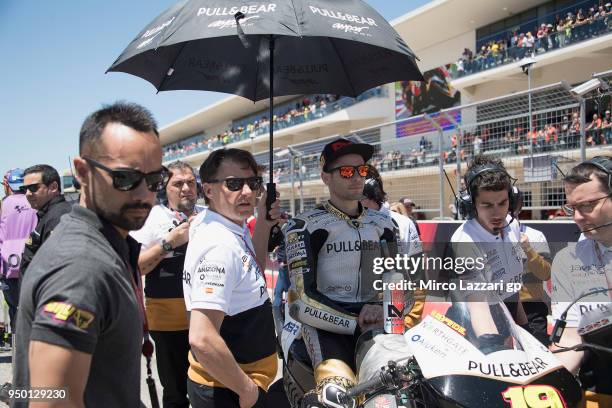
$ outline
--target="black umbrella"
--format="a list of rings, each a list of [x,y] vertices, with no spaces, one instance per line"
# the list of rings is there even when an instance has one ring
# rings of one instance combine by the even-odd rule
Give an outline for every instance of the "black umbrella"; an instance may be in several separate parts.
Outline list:
[[[252,1],[220,0],[184,0],[169,8],[140,32],[107,71],[120,71],[138,76],[152,83],[158,91],[173,90],[207,90],[239,95],[254,101],[270,98],[270,182],[268,186],[268,198],[274,200],[275,192],[272,177],[273,153],[273,96],[324,93],[354,96],[378,85],[401,80],[421,80],[422,76],[415,62],[415,56],[396,31],[373,9],[361,0],[288,0]]]

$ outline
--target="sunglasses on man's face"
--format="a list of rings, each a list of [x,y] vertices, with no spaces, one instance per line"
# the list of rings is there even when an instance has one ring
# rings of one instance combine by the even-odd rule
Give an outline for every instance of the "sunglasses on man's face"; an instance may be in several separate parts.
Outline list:
[[[28,185],[24,185],[18,188],[22,194],[24,194],[28,191],[30,191],[32,193],[36,193],[43,184],[44,186],[44,183],[35,183]]]
[[[351,179],[354,175],[356,171],[359,175],[359,176],[363,178],[367,177],[369,170],[369,165],[361,165],[359,166],[340,166],[329,170],[328,172],[330,173],[337,170],[342,178]]]
[[[225,183],[226,187],[232,192],[239,191],[243,189],[245,182],[252,191],[258,191],[262,187],[263,183],[263,177],[254,176],[254,177],[245,178],[241,178],[233,177],[222,179],[213,179],[206,182],[209,183]]]
[[[163,167],[159,170],[152,172],[146,174],[140,171],[133,169],[112,169],[90,158],[84,158],[85,161],[93,167],[101,169],[110,175],[112,179],[114,188],[120,191],[128,191],[133,190],[138,187],[143,179],[144,179],[149,191],[153,192],[157,192],[163,189],[167,183],[169,178],[167,169]]]

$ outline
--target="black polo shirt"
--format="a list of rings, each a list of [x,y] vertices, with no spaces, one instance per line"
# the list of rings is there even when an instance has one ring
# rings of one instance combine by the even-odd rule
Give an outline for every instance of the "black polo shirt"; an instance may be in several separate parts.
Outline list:
[[[34,259],[22,281],[20,307],[18,318],[13,383],[16,390],[29,386],[28,354],[29,342],[35,340],[87,353],[93,357],[84,396],[85,406],[90,407],[140,407],[140,361],[143,330],[142,315],[133,285],[132,278],[140,285],[140,278],[136,276],[139,244],[130,237],[124,239],[112,225],[98,217],[95,213],[83,207],[75,206],[71,212],[65,216]],[[26,403],[12,402],[11,407],[27,407]]]
[[[28,238],[25,245],[20,268],[21,275],[23,275],[28,267],[37,251],[48,238],[59,223],[61,217],[71,211],[72,205],[66,201],[63,195],[59,195],[49,200],[44,206],[37,211],[38,222],[36,228],[32,232]]]

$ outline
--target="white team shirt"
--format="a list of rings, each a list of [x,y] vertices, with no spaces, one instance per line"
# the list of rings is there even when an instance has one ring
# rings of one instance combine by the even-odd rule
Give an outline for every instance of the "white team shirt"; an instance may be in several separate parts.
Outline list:
[[[612,248],[604,246],[591,239],[586,238],[575,243],[571,243],[565,248],[558,252],[552,263],[552,315],[554,319],[558,320],[567,307],[583,293],[597,289],[610,288],[612,284]],[[607,307],[612,309],[612,293],[608,292],[589,296],[584,298],[569,309],[566,320],[568,327],[579,327],[581,318],[590,310]]]
[[[183,275],[183,291],[187,310],[198,309],[222,310],[226,315],[232,316],[261,305],[268,299],[264,274],[257,262],[253,245],[246,224],[239,226],[216,212],[206,209],[191,222],[190,237],[185,260],[185,267]]]
[[[419,254],[423,252],[421,240],[418,235],[416,227],[413,221],[408,217],[396,212],[390,210],[389,202],[384,202],[379,211],[384,214],[391,217],[398,225],[400,236],[400,241],[403,245],[403,249],[401,252],[411,256]]]
[[[185,214],[178,212],[172,210],[164,205],[160,204],[153,207],[143,227],[139,230],[130,232],[130,235],[142,245],[142,251],[148,250],[156,245],[161,245],[163,239],[167,237],[168,233],[182,222],[188,218]],[[194,208],[194,213],[200,213],[206,208],[198,205],[197,205]],[[170,252],[165,255],[165,258],[170,258],[174,256],[174,252]]]
[[[453,234],[450,242],[454,244],[467,244],[472,243],[476,245],[454,245],[458,250],[457,256],[474,257],[486,257],[486,268],[484,272],[484,280],[493,283],[504,281],[504,285],[513,282],[522,282],[523,266],[523,252],[520,246],[520,235],[519,224],[509,216],[505,219],[508,223],[499,234],[493,234],[488,231],[474,218],[466,221]],[[498,293],[503,300],[516,293],[505,291],[499,291]]]

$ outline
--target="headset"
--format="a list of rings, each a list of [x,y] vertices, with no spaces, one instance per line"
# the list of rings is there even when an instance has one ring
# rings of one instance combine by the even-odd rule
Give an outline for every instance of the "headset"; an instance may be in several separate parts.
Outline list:
[[[468,171],[464,178],[466,186],[465,190],[460,191],[456,198],[456,207],[463,218],[472,219],[476,217],[476,209],[473,197],[474,195],[472,190],[475,179],[484,173],[491,172],[499,172],[508,176],[511,181],[514,180],[503,167],[492,163],[488,163],[480,166],[476,166]],[[513,216],[515,210],[520,200],[521,193],[519,189],[511,182],[508,189],[509,207],[509,213]]]
[[[363,193],[364,197],[370,199],[374,201],[379,205],[381,205],[385,202],[385,198],[381,188],[380,184],[376,179],[372,178],[367,178],[364,184],[364,189]]]
[[[609,191],[612,191],[612,157],[608,156],[595,156],[589,160],[582,162],[581,165],[585,165],[586,164],[591,165],[606,173],[608,176],[608,187]]]
[[[608,156],[596,156],[579,164],[582,165],[591,165],[602,171],[608,175],[608,192],[612,194],[612,157]],[[602,228],[612,225],[612,221],[588,229],[579,231],[578,234],[588,232]]]

